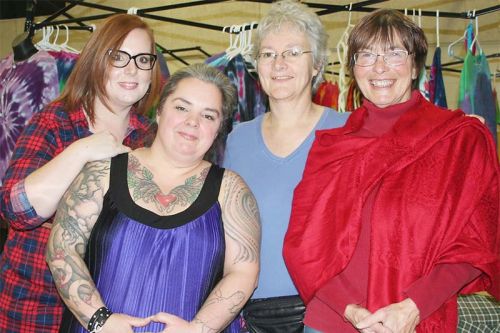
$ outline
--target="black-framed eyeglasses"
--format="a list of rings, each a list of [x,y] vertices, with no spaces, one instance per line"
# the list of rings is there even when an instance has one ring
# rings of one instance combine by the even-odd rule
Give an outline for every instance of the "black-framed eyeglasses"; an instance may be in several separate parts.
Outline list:
[[[133,56],[126,52],[121,50],[115,50],[109,49],[107,53],[111,60],[111,65],[115,67],[120,68],[126,67],[129,63],[132,58],[135,64],[138,69],[143,70],[151,70],[154,66],[157,56],[153,54],[147,53],[140,53]]]
[[[370,52],[358,52],[354,54],[354,61],[355,65],[365,67],[374,65],[376,62],[378,57],[381,56],[385,63],[390,66],[395,66],[402,65],[406,63],[408,57],[411,53],[405,50],[393,50],[383,54],[378,54]]]
[[[277,59],[278,55],[282,57],[284,61],[288,62],[292,62],[297,60],[304,54],[308,53],[312,53],[312,51],[304,51],[298,48],[293,48],[284,51],[280,53],[278,53],[274,51],[267,51],[259,53],[257,58],[261,64],[268,64]]]

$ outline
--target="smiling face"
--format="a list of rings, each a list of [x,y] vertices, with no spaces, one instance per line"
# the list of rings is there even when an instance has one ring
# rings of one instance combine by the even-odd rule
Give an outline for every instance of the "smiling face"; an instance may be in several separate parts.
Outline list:
[[[108,69],[106,88],[107,101],[110,107],[114,110],[119,110],[129,108],[143,97],[146,93],[151,82],[152,70],[141,70],[136,67],[134,60],[131,60],[125,67],[121,68],[114,67],[110,65]],[[127,35],[119,49],[126,52],[132,56],[141,53],[151,53],[151,41],[146,31],[141,29],[134,29]]]
[[[384,60],[382,56],[377,57],[375,64],[364,67],[358,65],[354,65],[353,72],[356,82],[364,97],[377,106],[381,108],[405,102],[411,98],[412,84],[412,80],[416,79],[417,73],[412,55],[408,55],[406,62],[400,65],[388,65]],[[405,50],[400,38],[395,38],[393,45],[386,46],[376,42],[370,49],[361,49],[356,52],[371,52],[377,54],[384,54],[394,50]]]
[[[312,90],[311,84],[313,77],[319,73],[313,66],[313,57],[311,53],[305,53],[291,60],[291,56],[284,60],[281,55],[284,51],[292,49],[307,51],[311,50],[310,44],[305,34],[290,24],[283,24],[279,30],[269,32],[262,40],[259,53],[268,52],[274,52],[278,54],[275,60],[268,63],[264,63],[259,59],[257,64],[259,79],[264,90],[269,97],[270,101],[274,102],[282,100],[293,101],[302,98],[311,98]]]
[[[158,126],[158,133],[152,147],[160,147],[176,161],[184,165],[201,161],[213,143],[219,131],[223,117],[222,108],[222,95],[218,87],[214,84],[205,82],[195,78],[187,78],[180,81],[175,90],[166,100],[157,118]]]

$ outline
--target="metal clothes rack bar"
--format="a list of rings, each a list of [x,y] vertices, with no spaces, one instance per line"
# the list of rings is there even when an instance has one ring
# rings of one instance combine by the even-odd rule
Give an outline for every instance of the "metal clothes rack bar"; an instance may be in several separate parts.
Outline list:
[[[92,31],[92,26],[84,24],[84,21],[96,20],[105,18],[116,13],[126,13],[127,10],[95,3],[85,2],[85,0],[66,0],[67,6],[47,18],[38,24],[33,23],[32,11],[27,10],[26,23],[33,31],[42,27],[52,25],[76,23],[79,26],[69,26],[69,29],[87,30]],[[223,32],[223,27],[204,23],[151,14],[152,12],[177,9],[224,2],[231,0],[198,0],[175,4],[139,9],[137,11],[137,15],[145,18],[217,31]],[[368,7],[389,0],[366,0],[351,4],[339,5],[335,5],[324,3],[314,3],[304,2],[312,8],[318,9],[317,15],[325,15],[333,13],[349,11],[362,12],[371,12],[380,8]],[[466,19],[471,19],[483,15],[492,13],[500,10],[500,5],[497,5],[477,10],[473,13],[469,11],[459,13],[439,11],[439,17]],[[68,14],[67,11],[76,6],[81,6],[108,11],[109,13],[76,18]],[[185,64],[189,64],[174,53],[183,51],[176,50],[169,50],[159,45],[157,45],[163,52],[168,54]],[[272,3],[272,0],[235,0],[239,2]],[[435,17],[435,11],[422,11],[418,13],[424,16],[430,16]],[[190,49],[196,50],[204,54],[208,54],[199,45]],[[68,18],[61,20],[54,20],[62,15]],[[33,0],[25,0],[29,2],[33,3]],[[226,33],[235,33],[227,31]]]
[[[81,21],[101,19],[116,13],[124,13],[128,12],[124,9],[93,3],[86,2],[83,0],[66,0],[69,5],[59,11],[35,26],[38,28],[48,25],[66,24],[75,22],[81,24]],[[152,19],[180,24],[213,30],[222,31],[223,27],[214,25],[151,14],[146,14],[151,12],[176,9],[225,2],[230,0],[209,0],[207,1],[193,1],[184,3],[169,5],[140,9],[137,10],[137,15]],[[366,7],[371,5],[383,2],[387,2],[389,0],[366,0],[355,3],[343,5],[336,5],[304,2],[312,8],[322,9],[317,14],[322,15],[344,11],[348,11],[371,12],[380,8],[370,7]],[[111,13],[77,18],[69,18],[65,20],[53,21],[57,16],[65,13],[70,9],[77,5],[97,9],[109,11]],[[469,11],[459,13],[440,11],[440,17],[469,19],[494,12],[500,10],[500,5],[493,6],[477,10],[473,13]],[[236,0],[242,2],[271,3],[271,0],[255,0],[251,1],[243,0]],[[435,17],[435,11],[421,11],[421,16],[430,16]]]
[[[34,4],[33,0],[27,0],[26,3],[26,18],[24,27],[24,31],[29,33],[28,34],[28,38],[31,38],[33,35],[35,30],[33,20],[34,22]]]
[[[443,71],[454,72],[460,73],[462,71],[457,69],[451,68],[447,68],[451,66],[463,64],[463,60],[461,61],[456,61],[445,63],[444,62],[441,66]],[[490,59],[493,58],[500,58],[500,53],[492,53],[494,54],[486,55],[486,58]],[[495,74],[495,73],[491,73],[492,76],[497,74]],[[428,66],[425,67],[428,68]]]
[[[175,59],[186,65],[189,65],[189,63],[183,59],[176,55],[176,53],[182,52],[193,51],[198,51],[205,55],[206,57],[210,57],[211,55],[205,51],[199,46],[191,47],[189,48],[171,49],[170,50],[166,49],[160,45],[156,44],[160,49],[162,53],[166,53],[173,57]]]

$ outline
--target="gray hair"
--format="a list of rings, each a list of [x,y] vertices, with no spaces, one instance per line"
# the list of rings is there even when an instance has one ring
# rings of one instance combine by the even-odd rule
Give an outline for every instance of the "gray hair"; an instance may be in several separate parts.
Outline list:
[[[277,2],[272,5],[270,10],[260,21],[255,34],[253,53],[254,58],[256,59],[260,50],[262,41],[269,32],[279,30],[282,25],[287,23],[296,27],[305,34],[310,44],[313,57],[313,67],[318,70],[318,74],[314,78],[312,84],[312,92],[315,92],[323,80],[324,69],[328,62],[328,51],[327,47],[328,35],[317,14],[305,5],[293,0],[283,0]]]
[[[231,118],[233,110],[236,106],[237,100],[237,94],[236,89],[227,76],[217,69],[208,65],[200,63],[201,64],[194,64],[177,71],[169,78],[165,86],[164,86],[158,107],[158,113],[160,113],[164,104],[167,99],[176,89],[178,85],[183,79],[194,78],[204,82],[214,84],[219,90],[222,97],[222,111],[223,121]]]

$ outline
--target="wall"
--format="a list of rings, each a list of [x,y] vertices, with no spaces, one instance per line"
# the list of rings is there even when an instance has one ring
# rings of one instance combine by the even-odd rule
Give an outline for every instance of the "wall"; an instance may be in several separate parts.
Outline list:
[[[270,5],[263,3],[231,1],[221,3],[209,4],[188,8],[181,8],[152,13],[158,15],[221,26],[246,23],[257,20],[266,12]],[[155,31],[158,43],[168,49],[175,49],[199,46],[211,54],[223,51],[229,44],[229,34],[205,29],[147,19]],[[412,8],[419,8],[432,11],[464,12],[468,10],[490,7],[498,4],[498,0],[464,0],[460,1],[450,0],[429,0],[425,1],[407,0],[397,0],[377,4],[372,7],[396,8],[401,9],[407,7],[409,15],[413,13]],[[480,31],[479,40],[486,54],[496,53],[500,52],[500,12],[479,16],[479,22]],[[469,20],[461,19],[440,18],[440,39],[443,52],[443,63],[456,60],[448,57],[446,53],[447,46],[462,35]],[[0,20],[0,59],[11,51],[11,43],[15,36],[23,32],[24,20]],[[330,35],[329,43],[333,55],[337,54],[335,48],[338,41],[347,24],[347,12],[329,14],[321,17]],[[146,8],[168,4],[185,3],[185,0],[166,1],[160,0],[144,0],[140,1],[122,0],[86,0],[86,2],[95,3],[125,9],[135,6]],[[449,106],[454,109],[457,105],[459,73],[444,72],[444,77]],[[436,42],[435,17],[422,17],[422,26],[428,38],[430,46],[428,64],[431,62]],[[78,49],[82,48],[90,33],[85,31],[71,30],[70,35],[70,45]],[[78,6],[68,12],[75,17],[79,17],[107,13],[106,11]],[[190,63],[204,61],[205,56],[198,51],[177,54]],[[175,70],[185,65],[180,62],[166,55],[170,70]],[[500,65],[500,59],[490,60],[490,67],[492,72],[499,71]],[[352,12],[352,18],[353,24],[366,13]],[[35,37],[36,41],[42,36],[39,31]],[[307,1],[315,4],[328,1]],[[500,85],[497,79],[496,86],[500,90]],[[336,56],[332,56],[332,61],[337,61]],[[329,68],[338,72],[338,68]],[[457,70],[462,66],[456,66]]]

